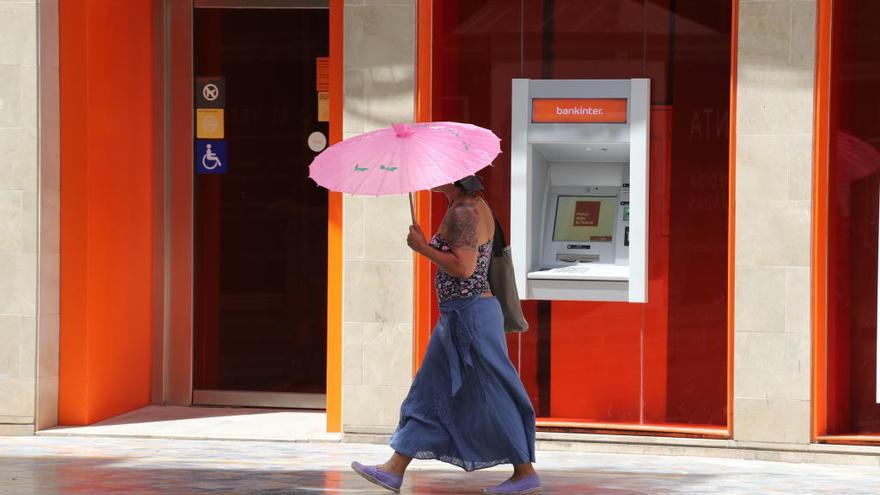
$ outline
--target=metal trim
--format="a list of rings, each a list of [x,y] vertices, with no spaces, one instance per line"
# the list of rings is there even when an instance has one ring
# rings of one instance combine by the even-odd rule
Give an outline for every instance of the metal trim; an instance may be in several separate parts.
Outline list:
[[[217,405],[314,409],[326,409],[326,395],[237,391],[195,390],[193,374],[194,328],[194,182],[192,167],[194,125],[192,111],[194,106],[192,86],[194,74],[193,34],[194,8],[279,9],[329,9],[329,0],[195,0],[176,2],[166,2],[164,52],[164,142],[165,146],[164,246],[164,335],[161,362],[163,381],[161,394],[154,394],[153,402],[177,405]],[[160,364],[158,356],[153,365]]]
[[[167,251],[166,246],[167,236],[167,157],[166,149],[167,109],[167,46],[169,35],[165,2],[161,0],[153,0],[154,14],[153,23],[155,32],[161,34],[154,39],[153,70],[154,97],[153,174],[153,213],[155,223],[153,229],[153,264],[152,349],[151,404],[164,404],[166,387],[166,363],[167,345],[166,341],[167,317]]]
[[[242,9],[329,9],[329,0],[194,0],[194,8],[219,8]]]
[[[306,409],[326,410],[326,394],[285,393],[271,392],[243,391],[198,390],[193,390],[193,405],[212,405],[281,408]]]
[[[166,81],[166,117],[165,142],[168,155],[166,163],[165,248],[166,299],[168,303],[166,311],[165,342],[167,346],[164,353],[165,383],[164,404],[190,405],[192,401],[193,379],[193,302],[194,295],[193,264],[193,178],[192,167],[193,145],[193,9],[190,1],[168,2],[166,66],[168,73]]]
[[[629,115],[630,145],[629,178],[630,182],[630,210],[636,214],[629,217],[630,241],[628,262],[630,267],[628,290],[628,302],[633,303],[648,303],[648,295],[649,231],[648,219],[649,215],[650,151],[650,79],[630,79]]]
[[[596,431],[610,431],[623,433],[628,432],[642,432],[655,435],[672,434],[682,434],[699,436],[704,438],[731,439],[730,429],[723,427],[713,427],[658,425],[632,424],[622,423],[583,422],[573,421],[557,421],[539,417],[536,421],[536,426],[541,433],[547,432],[552,433],[554,429],[580,430],[565,433],[590,434]]]

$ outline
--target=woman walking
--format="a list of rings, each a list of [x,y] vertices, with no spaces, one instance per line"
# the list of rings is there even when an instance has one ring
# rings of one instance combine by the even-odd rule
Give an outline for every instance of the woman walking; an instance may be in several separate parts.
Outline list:
[[[386,463],[376,466],[365,466],[355,461],[351,467],[367,480],[399,494],[405,471],[412,459],[435,459],[458,466],[469,472],[502,464],[513,464],[513,476],[496,487],[484,489],[483,494],[507,495],[540,493],[540,481],[532,465],[535,459],[535,414],[525,390],[508,356],[500,305],[492,295],[487,276],[492,249],[495,225],[491,209],[478,193],[483,189],[478,179],[471,176],[456,182],[433,189],[447,196],[449,207],[438,232],[428,243],[418,225],[412,225],[406,242],[414,251],[427,257],[438,267],[435,284],[440,303],[440,319],[431,337],[422,365],[401,408],[400,422],[391,440],[393,454]]]

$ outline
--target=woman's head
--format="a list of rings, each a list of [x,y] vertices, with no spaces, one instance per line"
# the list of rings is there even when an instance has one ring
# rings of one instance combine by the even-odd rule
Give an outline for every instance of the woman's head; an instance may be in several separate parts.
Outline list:
[[[462,193],[467,194],[472,194],[484,190],[481,182],[477,176],[472,175],[459,180],[452,183],[446,184],[432,188],[433,192],[443,193],[449,196],[457,195]]]
[[[458,180],[453,184],[464,192],[469,194],[485,190],[479,178],[475,175],[471,175]]]

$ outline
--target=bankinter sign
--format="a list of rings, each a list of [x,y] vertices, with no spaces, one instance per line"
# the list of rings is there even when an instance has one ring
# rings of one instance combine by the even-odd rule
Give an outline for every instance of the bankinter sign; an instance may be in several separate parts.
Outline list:
[[[627,99],[533,99],[532,116],[532,122],[537,123],[627,123]]]

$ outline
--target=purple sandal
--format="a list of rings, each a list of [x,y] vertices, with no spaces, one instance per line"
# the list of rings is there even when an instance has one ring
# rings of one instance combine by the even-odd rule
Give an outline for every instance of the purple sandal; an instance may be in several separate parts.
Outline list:
[[[497,486],[485,489],[481,492],[485,495],[521,495],[536,494],[542,491],[540,480],[537,474],[533,474],[517,481],[513,481],[509,479]]]
[[[380,470],[377,466],[365,466],[356,461],[351,464],[352,469],[367,480],[375,484],[395,493],[399,493],[402,482],[402,477]]]

